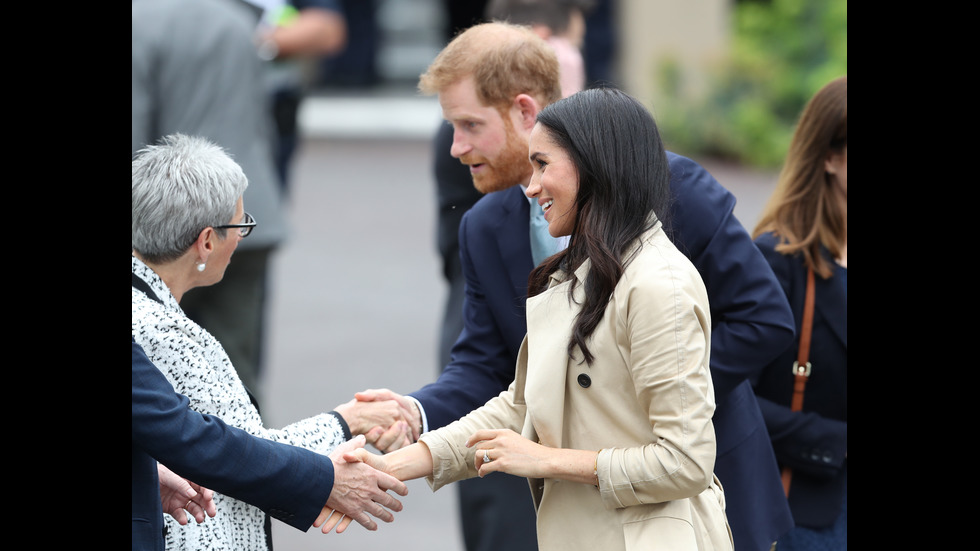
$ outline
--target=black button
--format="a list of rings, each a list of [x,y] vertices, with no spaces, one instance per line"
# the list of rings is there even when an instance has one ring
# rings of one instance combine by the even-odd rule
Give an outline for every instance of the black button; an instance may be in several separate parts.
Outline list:
[[[578,376],[577,380],[580,386],[584,388],[588,388],[591,384],[591,380],[589,376],[583,373]]]

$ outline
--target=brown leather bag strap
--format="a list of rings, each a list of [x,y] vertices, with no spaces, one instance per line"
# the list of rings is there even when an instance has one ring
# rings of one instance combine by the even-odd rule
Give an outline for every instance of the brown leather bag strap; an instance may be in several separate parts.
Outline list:
[[[794,391],[791,406],[792,411],[802,411],[805,386],[811,371],[811,365],[808,360],[811,340],[815,295],[815,276],[812,268],[809,268],[807,276],[807,285],[805,297],[804,308],[797,361],[793,363],[794,381]],[[782,470],[782,480],[785,493],[788,497],[792,473],[791,469],[787,467]]]

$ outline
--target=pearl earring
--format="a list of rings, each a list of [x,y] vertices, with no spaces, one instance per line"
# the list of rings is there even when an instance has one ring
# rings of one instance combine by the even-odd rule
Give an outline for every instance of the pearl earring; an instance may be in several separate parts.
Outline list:
[[[205,263],[201,263],[196,266],[198,271],[201,272],[203,272],[204,271],[206,267]]]

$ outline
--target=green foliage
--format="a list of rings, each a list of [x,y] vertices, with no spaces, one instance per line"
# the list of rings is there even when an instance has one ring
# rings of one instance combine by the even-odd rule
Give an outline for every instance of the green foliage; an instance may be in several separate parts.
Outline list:
[[[663,61],[658,68],[661,90],[657,112],[658,121],[671,148],[680,151],[723,157],[759,167],[777,167],[782,163],[799,114],[811,96],[829,81],[847,73],[847,0],[741,0],[735,4],[733,14],[734,30],[729,58],[710,75],[709,91],[702,98],[686,93],[681,71],[672,60]]]

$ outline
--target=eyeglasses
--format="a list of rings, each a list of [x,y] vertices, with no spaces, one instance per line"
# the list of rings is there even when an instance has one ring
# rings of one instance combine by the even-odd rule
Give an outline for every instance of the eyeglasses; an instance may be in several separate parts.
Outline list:
[[[244,211],[242,223],[236,224],[213,226],[213,228],[217,229],[238,228],[241,237],[243,238],[248,236],[257,223],[253,217],[248,213]]]

